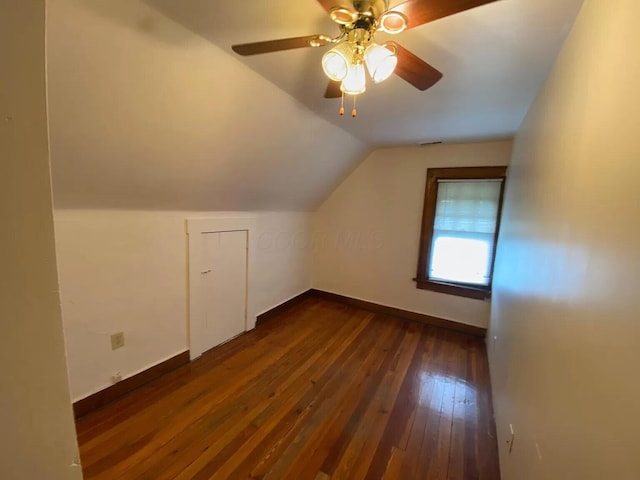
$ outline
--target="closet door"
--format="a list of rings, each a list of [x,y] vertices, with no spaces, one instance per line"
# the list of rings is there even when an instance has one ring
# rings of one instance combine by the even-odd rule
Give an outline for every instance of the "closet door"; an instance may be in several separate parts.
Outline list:
[[[211,349],[246,331],[247,264],[247,240],[248,234],[247,230],[235,231],[206,233],[202,233],[202,255],[200,291],[202,309],[202,317],[201,332],[191,332],[195,335],[202,335],[198,342],[204,351]]]

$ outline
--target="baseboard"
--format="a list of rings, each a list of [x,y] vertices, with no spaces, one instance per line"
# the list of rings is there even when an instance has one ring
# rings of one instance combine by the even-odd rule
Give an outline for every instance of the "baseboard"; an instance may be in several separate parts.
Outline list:
[[[264,324],[264,323],[281,314],[287,310],[291,308],[300,303],[311,296],[311,289],[301,293],[263,313],[257,316],[256,321],[256,328]]]
[[[314,297],[346,304],[366,310],[426,324],[481,338],[485,338],[487,330],[480,327],[464,324],[428,315],[400,309],[316,289],[310,289],[257,316],[256,327],[260,326],[310,297]],[[122,397],[136,389],[190,362],[189,351],[185,351],[120,382],[78,401],[74,402],[73,407],[75,417],[80,418]]]
[[[186,351],[119,382],[105,389],[73,403],[73,407],[75,418],[79,418],[112,402],[122,397],[136,389],[190,362],[189,351]]]
[[[392,316],[408,320],[414,321],[457,332],[481,338],[485,338],[487,330],[484,328],[460,323],[429,315],[413,312],[358,299],[316,289],[310,289],[310,295],[315,297],[342,303],[373,312]]]

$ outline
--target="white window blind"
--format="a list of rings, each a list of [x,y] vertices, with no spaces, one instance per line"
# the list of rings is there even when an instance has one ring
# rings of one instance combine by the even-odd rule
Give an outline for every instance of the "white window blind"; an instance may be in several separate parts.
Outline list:
[[[430,280],[462,283],[488,287],[490,282],[495,233],[497,224],[502,180],[496,180],[444,180],[438,182],[437,203],[428,276]]]

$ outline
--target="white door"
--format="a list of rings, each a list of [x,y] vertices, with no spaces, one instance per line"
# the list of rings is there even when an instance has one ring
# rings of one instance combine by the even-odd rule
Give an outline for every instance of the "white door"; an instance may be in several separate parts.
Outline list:
[[[201,331],[192,333],[202,336],[197,343],[201,346],[201,351],[206,351],[229,340],[246,330],[247,263],[247,231],[237,231],[206,233],[202,233],[202,260],[200,276],[200,290],[202,310],[202,320]]]

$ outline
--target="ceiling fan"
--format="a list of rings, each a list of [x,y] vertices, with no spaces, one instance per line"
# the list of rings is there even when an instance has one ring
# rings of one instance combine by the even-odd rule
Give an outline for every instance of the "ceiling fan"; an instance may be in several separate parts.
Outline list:
[[[388,0],[365,0],[359,1],[317,0],[341,30],[335,38],[322,34],[236,45],[232,46],[233,51],[244,56],[308,47],[319,47],[334,44],[333,48],[326,52],[322,61],[323,70],[330,80],[324,98],[344,98],[344,94],[354,95],[354,108],[351,116],[356,116],[355,97],[366,90],[365,66],[375,84],[387,79],[394,73],[422,91],[427,90],[442,78],[442,73],[397,43],[389,42],[380,45],[376,43],[374,37],[377,32],[396,34],[432,21],[498,0],[406,0],[390,9]],[[344,115],[344,104],[339,113]]]

